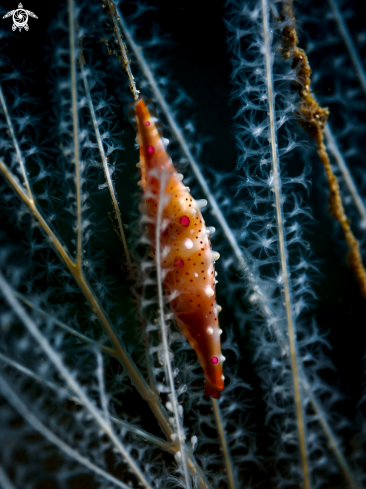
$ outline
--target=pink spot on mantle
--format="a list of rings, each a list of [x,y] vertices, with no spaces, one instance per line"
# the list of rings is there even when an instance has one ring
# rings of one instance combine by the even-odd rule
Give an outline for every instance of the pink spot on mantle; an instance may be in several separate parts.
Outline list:
[[[174,267],[179,267],[179,268],[183,267],[184,263],[184,261],[180,258],[176,258],[174,262]]]
[[[150,126],[150,121],[145,121],[144,124],[146,126]]]
[[[211,360],[212,364],[216,365],[217,363],[218,365],[218,357],[214,356],[214,358],[213,356]]]
[[[188,216],[182,216],[179,221],[180,221],[181,224],[185,227],[189,226],[190,222],[190,220]]]
[[[155,151],[154,147],[152,146],[148,146],[147,149],[147,151],[150,155],[154,153]]]

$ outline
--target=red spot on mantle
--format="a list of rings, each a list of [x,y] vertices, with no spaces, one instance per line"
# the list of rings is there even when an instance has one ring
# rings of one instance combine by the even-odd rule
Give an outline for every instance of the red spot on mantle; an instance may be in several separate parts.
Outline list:
[[[179,221],[180,221],[181,224],[185,227],[189,226],[190,222],[190,220],[188,216],[182,216]]]
[[[174,267],[179,267],[179,268],[183,267],[184,263],[184,261],[180,258],[176,258],[174,262]]]

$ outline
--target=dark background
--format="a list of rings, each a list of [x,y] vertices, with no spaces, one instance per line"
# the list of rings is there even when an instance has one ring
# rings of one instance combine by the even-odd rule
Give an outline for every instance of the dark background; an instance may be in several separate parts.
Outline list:
[[[194,101],[191,117],[196,123],[197,133],[213,139],[206,145],[203,161],[213,169],[229,171],[235,171],[237,155],[233,136],[232,121],[235,111],[235,103],[230,101],[230,79],[231,67],[226,42],[226,30],[223,20],[226,10],[223,1],[190,0],[169,2],[155,0],[147,3],[157,7],[156,11],[146,12],[143,22],[147,38],[153,23],[158,23],[162,35],[168,33],[170,37],[169,46],[163,50],[162,67]],[[327,214],[327,205],[323,172],[313,152],[311,157],[313,168],[313,184],[310,194],[309,201],[314,213],[315,220],[310,230],[309,239],[321,273],[314,284],[318,298],[309,318],[314,315],[322,332],[329,331],[329,340],[333,348],[329,354],[336,368],[335,372],[327,375],[329,381],[337,385],[347,398],[341,410],[352,419],[355,414],[355,405],[362,395],[364,382],[362,358],[365,352],[364,329],[366,324],[365,302],[346,263],[346,250],[336,224]],[[45,114],[50,111],[50,74],[49,30],[52,20],[56,18],[63,2],[44,2],[25,0],[23,6],[37,15],[38,19],[29,19],[29,31],[16,32],[10,37],[1,39],[2,52],[8,55],[13,65],[25,73],[24,88],[40,101],[37,110]],[[121,159],[127,164],[126,173],[127,185],[134,186],[135,170],[131,167],[137,160],[133,148],[133,132],[126,121],[125,107],[121,107],[121,127],[124,131],[123,141],[127,149]],[[352,31],[359,32],[364,22],[366,8],[355,2],[347,2],[347,12],[358,12],[349,20]],[[127,85],[120,86],[108,80],[108,89],[118,100],[119,92],[127,90]],[[105,243],[113,260],[118,260],[117,240]],[[3,12],[16,8],[17,1],[1,1]],[[117,191],[126,192],[126,181],[117,183]],[[10,31],[11,19],[5,19],[2,28]],[[311,4],[307,7],[301,6],[302,12],[306,14],[310,12]],[[331,114],[335,122],[338,114]],[[253,380],[244,378],[249,383]]]

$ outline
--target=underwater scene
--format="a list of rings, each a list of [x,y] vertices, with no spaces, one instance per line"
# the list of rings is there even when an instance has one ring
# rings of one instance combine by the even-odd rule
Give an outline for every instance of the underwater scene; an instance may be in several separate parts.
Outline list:
[[[245,489],[340,489],[365,487],[366,409],[366,164],[366,6],[355,0],[228,0],[224,1],[108,0],[40,2],[5,0],[1,3],[0,56],[0,483],[2,489],[160,488]]]

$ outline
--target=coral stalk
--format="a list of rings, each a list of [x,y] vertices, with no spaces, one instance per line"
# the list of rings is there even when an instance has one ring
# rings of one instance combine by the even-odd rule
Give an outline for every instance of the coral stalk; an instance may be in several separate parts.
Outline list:
[[[315,141],[317,145],[319,158],[324,167],[330,191],[328,212],[340,223],[345,239],[348,245],[348,263],[358,283],[362,295],[366,300],[366,271],[362,261],[359,243],[353,233],[343,205],[338,181],[333,171],[324,141],[324,135],[326,123],[329,113],[327,108],[320,107],[311,92],[311,69],[305,51],[297,46],[298,42],[298,38],[295,26],[295,20],[292,5],[292,0],[286,3],[282,16],[290,18],[291,24],[283,29],[283,40],[282,44],[283,50],[282,56],[286,59],[293,58],[293,67],[300,68],[297,76],[298,80],[295,85],[299,94],[301,100],[301,104],[297,114],[297,119],[298,123]]]

